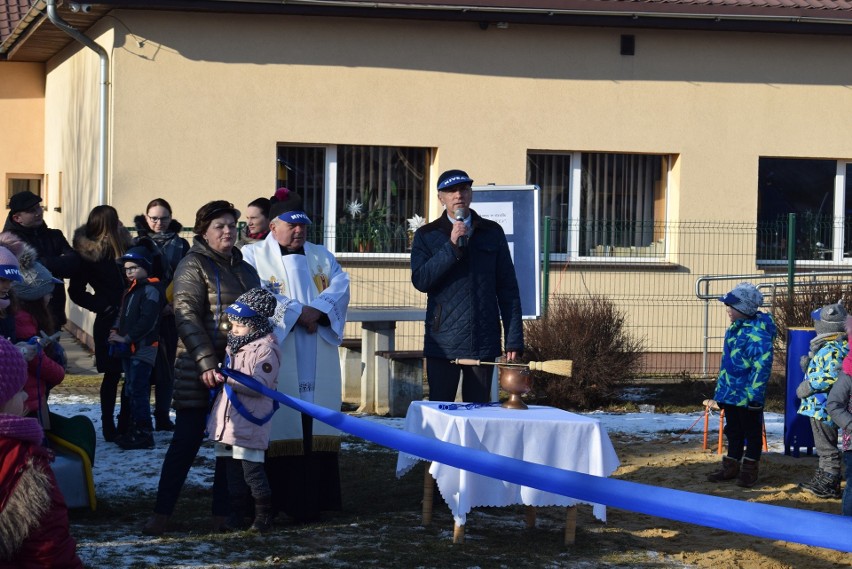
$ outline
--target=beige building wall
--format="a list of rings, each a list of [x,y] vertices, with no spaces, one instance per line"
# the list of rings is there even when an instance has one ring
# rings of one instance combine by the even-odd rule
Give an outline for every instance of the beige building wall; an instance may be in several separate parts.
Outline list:
[[[504,30],[463,23],[116,11],[123,26],[106,19],[99,41],[110,50],[112,75],[109,200],[128,224],[152,197],[166,197],[173,205],[175,218],[191,226],[196,208],[210,199],[225,198],[240,206],[274,190],[276,147],[279,143],[414,146],[435,149],[433,174],[448,168],[465,168],[479,183],[524,184],[528,150],[671,154],[673,158],[666,207],[668,221],[756,221],[759,156],[852,159],[852,96],[840,73],[852,59],[852,44],[839,37],[510,25]],[[63,167],[63,190],[74,198],[63,214],[65,226],[78,225],[94,202],[97,60],[93,53],[80,51],[50,62],[48,85],[47,169],[52,181]],[[555,267],[550,292],[566,292],[586,285],[602,295],[624,286],[692,295],[700,264],[688,236],[669,237],[667,271],[656,265],[636,267],[635,282],[607,278],[607,266]],[[676,345],[679,329],[650,330],[649,346]],[[711,273],[755,273],[754,262],[737,261],[705,269]],[[636,56],[619,55],[620,34],[636,35]],[[429,191],[427,212],[439,213],[434,191]],[[700,328],[702,312],[694,310],[688,328]],[[404,273],[407,259],[390,264]],[[724,324],[717,313],[714,324],[719,332]]]
[[[45,74],[43,64],[35,63],[1,62],[0,67],[0,120],[3,124],[0,128],[0,183],[2,183],[2,210],[5,216],[8,212],[8,180],[9,176],[39,177],[44,174],[43,154],[45,145],[44,138],[45,133],[44,126]]]

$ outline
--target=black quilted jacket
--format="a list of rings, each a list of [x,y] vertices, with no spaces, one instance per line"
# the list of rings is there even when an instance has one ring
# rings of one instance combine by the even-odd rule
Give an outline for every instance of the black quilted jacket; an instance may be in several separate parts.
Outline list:
[[[502,354],[501,321],[505,337],[505,350],[523,352],[522,313],[518,286],[506,238],[499,224],[481,217],[472,210],[473,233],[464,249],[457,249],[449,241],[452,224],[444,213],[438,219],[417,230],[414,237],[411,254],[412,284],[420,291],[428,295],[425,327],[424,356],[451,359],[462,357],[492,360]]]
[[[202,239],[195,237],[191,249],[178,265],[174,277],[174,299],[173,304],[179,337],[181,341],[175,366],[175,381],[173,397],[174,409],[207,407],[209,403],[209,391],[200,380],[201,373],[217,367],[224,357],[229,325],[223,310],[243,293],[260,285],[256,270],[242,260],[242,255],[236,247],[232,249],[232,257],[228,258],[212,250]]]

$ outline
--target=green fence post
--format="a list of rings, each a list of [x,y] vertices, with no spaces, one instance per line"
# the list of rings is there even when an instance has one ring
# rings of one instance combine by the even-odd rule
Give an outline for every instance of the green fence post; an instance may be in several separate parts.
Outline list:
[[[549,292],[550,253],[550,232],[551,216],[545,216],[543,232],[544,236],[543,251],[543,266],[542,299],[542,316],[546,315],[548,302]]]
[[[788,301],[792,302],[793,294],[795,268],[796,230],[796,213],[788,213],[787,252],[788,276]]]

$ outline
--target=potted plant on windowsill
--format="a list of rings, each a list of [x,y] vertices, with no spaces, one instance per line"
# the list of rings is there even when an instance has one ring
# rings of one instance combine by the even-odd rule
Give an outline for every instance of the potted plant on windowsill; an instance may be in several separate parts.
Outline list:
[[[407,219],[408,230],[407,228],[408,242],[407,249],[410,250],[412,246],[413,242],[413,238],[416,231],[425,224],[425,218],[421,217],[420,215],[415,213],[412,217]]]
[[[365,203],[355,200],[347,203],[346,208],[347,213],[351,219],[346,223],[351,241],[352,250],[360,252],[391,252],[392,231],[387,219],[388,208],[384,205],[377,205],[365,211],[365,204],[370,204],[370,196],[368,192]]]

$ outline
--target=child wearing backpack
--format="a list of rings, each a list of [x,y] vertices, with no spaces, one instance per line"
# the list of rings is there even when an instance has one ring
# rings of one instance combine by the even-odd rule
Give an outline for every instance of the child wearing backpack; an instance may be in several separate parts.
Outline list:
[[[271,425],[269,421],[277,408],[277,402],[229,378],[224,383],[216,397],[208,424],[209,439],[215,442],[215,455],[227,457],[227,478],[232,510],[232,525],[239,529],[247,511],[249,492],[254,502],[255,517],[250,529],[262,533],[270,529],[272,514],[272,492],[264,467],[264,454],[269,444]],[[250,376],[272,390],[277,389],[277,381],[280,365],[280,350],[269,318],[275,313],[276,301],[272,294],[261,288],[254,288],[241,295],[225,310],[231,325],[227,341],[225,366]]]

